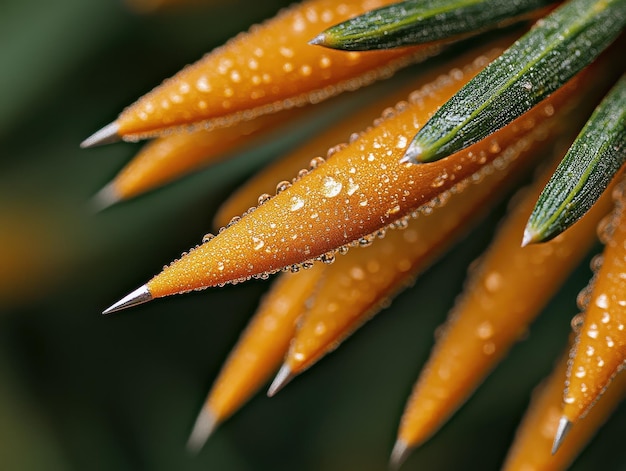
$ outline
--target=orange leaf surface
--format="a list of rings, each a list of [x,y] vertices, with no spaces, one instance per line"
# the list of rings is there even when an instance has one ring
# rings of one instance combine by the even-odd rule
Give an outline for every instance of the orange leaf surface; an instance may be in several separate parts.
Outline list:
[[[503,471],[558,471],[565,470],[570,465],[596,432],[611,415],[626,394],[626,375],[618,375],[615,379],[613,386],[604,394],[583,421],[573,427],[556,453],[552,455],[553,440],[558,427],[562,408],[563,385],[566,375],[568,356],[564,355],[550,376],[534,392],[530,405],[518,429],[513,443],[503,467]]]
[[[488,62],[488,57],[482,56],[463,71],[456,69],[446,77],[412,95],[409,102],[402,102],[385,119],[337,152],[323,164],[223,231],[218,236],[196,248],[167,267],[146,285],[151,298],[242,280],[269,273],[316,258],[369,235],[397,220],[410,215],[422,206],[477,172],[498,157],[503,157],[524,147],[547,132],[546,126],[556,124],[558,112],[576,87],[575,81],[555,93],[545,102],[489,138],[446,159],[426,165],[412,166],[398,163],[411,137],[428,116]]]
[[[584,323],[577,336],[575,345],[572,350],[564,397],[563,416],[574,423],[587,413],[615,376],[623,367],[626,355],[626,220],[624,184],[622,181],[615,189],[616,208],[613,214],[605,220],[599,230],[601,237],[606,244],[602,258],[602,265],[597,272],[588,290],[579,299],[586,307]]]
[[[242,405],[264,384],[280,365],[296,327],[296,322],[306,302],[323,272],[323,266],[317,266],[298,274],[283,274],[274,284],[266,296],[224,365],[207,398],[190,439],[190,446],[197,448],[202,445],[215,426],[230,416]]]
[[[520,247],[525,225],[540,192],[551,174],[547,171],[523,197],[507,217],[498,231],[494,240],[470,275],[463,293],[456,303],[427,363],[422,371],[408,402],[399,428],[398,441],[405,447],[417,446],[431,436],[467,398],[525,330],[584,255],[595,239],[595,229],[599,221],[610,210],[611,200],[605,195],[582,220],[558,237],[548,243]]]
[[[124,110],[115,122],[117,134],[127,139],[137,139],[161,133],[165,129],[199,123],[206,128],[231,125],[241,120],[307,103],[315,103],[346,90],[352,90],[380,78],[389,76],[392,72],[414,60],[416,55],[427,56],[431,46],[424,46],[366,53],[344,53],[309,45],[308,41],[330,26],[371,9],[388,5],[395,0],[355,0],[339,2],[332,0],[308,0],[284,10],[272,19],[239,35],[192,65],[188,66]]]
[[[504,188],[515,180],[520,167],[534,156],[531,148],[525,154],[528,158],[515,160],[503,169],[490,167],[478,184],[470,184],[465,188],[460,187],[446,196],[447,201],[440,197],[437,207],[426,209],[424,216],[409,220],[404,230],[388,230],[383,240],[377,240],[366,250],[356,249],[339,258],[327,269],[324,277],[316,287],[315,295],[310,299],[310,306],[301,322],[284,363],[293,375],[298,374],[335,348],[359,326],[380,310],[394,294],[409,284],[416,274],[424,270],[471,227],[471,221],[479,221],[479,214],[487,212]]]
[[[145,145],[140,151],[98,195],[99,202],[104,206],[133,197],[166,184],[180,177],[227,157],[229,152],[239,150],[250,144],[250,139],[276,128],[290,120],[297,119],[305,109],[298,109],[259,117],[253,120],[241,122],[231,127],[174,134],[159,138]]]

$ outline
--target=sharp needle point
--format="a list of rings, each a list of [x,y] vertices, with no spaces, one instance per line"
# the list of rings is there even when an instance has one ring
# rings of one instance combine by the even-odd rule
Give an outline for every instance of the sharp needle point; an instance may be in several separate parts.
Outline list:
[[[143,285],[106,309],[102,314],[106,315],[121,310],[140,304],[150,301],[152,298],[151,294],[146,285]]]
[[[187,450],[192,453],[198,453],[204,445],[217,426],[218,422],[215,416],[207,407],[203,407],[197,418],[187,443]]]
[[[122,138],[118,135],[119,127],[117,123],[113,122],[104,127],[83,141],[80,145],[81,148],[86,148],[117,142]]]
[[[527,226],[524,231],[523,239],[520,247],[524,247],[528,245],[539,241],[539,234],[535,231],[531,230]]]
[[[272,397],[293,379],[294,375],[293,375],[290,367],[285,363],[280,369],[277,374],[270,386],[267,392],[268,397]]]
[[[394,445],[390,457],[390,469],[397,470],[404,462],[412,450],[412,449],[403,439],[398,439]]]
[[[565,417],[561,417],[558,426],[555,436],[551,452],[553,456],[557,452],[571,428],[573,424]]]
[[[113,183],[110,183],[105,186],[92,198],[91,205],[95,212],[99,212],[115,204],[121,200],[121,197],[115,189]]]
[[[403,157],[400,160],[400,164],[417,164],[421,163],[417,158],[421,153],[421,149],[419,146],[417,147],[410,145]]]
[[[310,45],[325,45],[326,43],[326,38],[327,40],[325,33],[321,33],[311,40],[309,42]]]

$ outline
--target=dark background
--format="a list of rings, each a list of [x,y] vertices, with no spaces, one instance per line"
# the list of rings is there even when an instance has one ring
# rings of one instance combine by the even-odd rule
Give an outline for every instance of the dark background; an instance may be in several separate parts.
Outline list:
[[[484,248],[503,209],[496,210],[475,232],[338,350],[269,401],[262,392],[214,434],[198,457],[185,452],[186,439],[209,386],[268,284],[260,281],[156,301],[117,315],[101,317],[101,310],[145,281],[212,229],[210,223],[218,203],[256,167],[292,146],[299,136],[273,140],[266,146],[133,201],[96,213],[90,205],[90,199],[140,147],[126,143],[81,151],[77,145],[151,87],[254,22],[273,15],[285,1],[234,0],[140,15],[119,0],[4,0],[0,6],[0,469],[5,470],[345,470],[385,470],[404,402],[432,344],[434,330],[443,320],[462,284],[467,266]],[[574,299],[590,275],[585,262],[505,361],[441,432],[409,458],[403,470],[499,469],[533,386],[548,373],[567,340],[570,318],[577,312]],[[573,469],[626,469],[626,455],[617,445],[624,437],[625,410],[617,413]]]

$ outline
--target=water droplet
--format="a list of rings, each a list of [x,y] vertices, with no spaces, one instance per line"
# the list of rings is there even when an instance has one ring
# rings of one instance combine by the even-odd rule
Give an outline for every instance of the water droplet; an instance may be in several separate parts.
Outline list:
[[[604,312],[602,315],[601,321],[604,325],[605,324],[609,323],[611,317],[610,316],[609,312]]]
[[[225,267],[223,262],[221,261],[220,260],[217,264],[217,268],[219,271],[223,271]]]
[[[291,185],[291,183],[287,181],[282,181],[278,183],[276,187],[276,194],[278,194],[284,191],[290,187]]]
[[[598,337],[598,333],[597,326],[595,323],[592,323],[587,331],[587,334],[589,337],[594,339]]]
[[[582,378],[586,376],[586,371],[584,367],[583,366],[579,366],[576,371],[574,375],[578,378]]]
[[[484,284],[487,291],[492,292],[492,293],[498,290],[502,285],[503,279],[500,273],[494,271],[488,274],[485,278]]]
[[[271,195],[264,193],[265,194],[261,194],[258,198],[258,205],[260,206],[262,205],[271,199]]]
[[[444,172],[436,177],[435,178],[431,184],[431,187],[436,188],[443,186],[448,177],[448,173],[444,171]]]
[[[305,202],[303,198],[299,196],[293,196],[290,201],[290,210],[292,211],[296,211],[300,209],[304,206]]]
[[[609,301],[607,295],[603,293],[603,294],[598,295],[595,300],[595,305],[600,308],[603,309],[608,309],[609,307]]]
[[[359,266],[355,266],[350,269],[350,276],[354,279],[359,281],[365,279],[365,273],[363,269]]]
[[[263,240],[257,237],[252,237],[253,245],[254,250],[257,251],[261,249],[264,245],[265,244]]]
[[[492,342],[486,342],[483,346],[482,351],[483,349],[483,353],[487,355],[491,355],[495,352],[496,348],[495,344]]]
[[[203,236],[202,241],[204,243],[206,243],[213,239],[215,236],[215,235],[211,233],[208,233]]]
[[[229,222],[226,226],[228,228],[235,224],[241,220],[241,217],[237,216],[234,216]]]
[[[327,329],[326,324],[322,321],[321,321],[317,323],[314,329],[315,336],[316,335],[320,336],[326,333]]]
[[[347,193],[350,197],[351,196],[359,189],[359,185],[354,183],[354,181],[350,178],[348,186]]]
[[[370,246],[373,242],[374,238],[372,235],[368,235],[358,239],[358,246],[362,247],[366,247]]]
[[[480,324],[479,325],[476,330],[476,334],[480,339],[484,340],[488,339],[493,336],[494,333],[494,329],[492,324],[488,321],[485,321]]]
[[[324,254],[322,254],[319,258],[322,263],[327,264],[332,264],[335,260],[335,256],[334,252],[328,252]]]
[[[587,346],[586,350],[585,352],[587,356],[592,356],[595,352],[595,350],[593,346]]]
[[[605,337],[607,347],[611,348],[614,347],[615,344],[613,340],[610,336],[606,336],[606,339]]]
[[[330,176],[325,176],[322,183],[323,187],[322,191],[323,195],[329,198],[335,197],[341,192],[343,184]]]

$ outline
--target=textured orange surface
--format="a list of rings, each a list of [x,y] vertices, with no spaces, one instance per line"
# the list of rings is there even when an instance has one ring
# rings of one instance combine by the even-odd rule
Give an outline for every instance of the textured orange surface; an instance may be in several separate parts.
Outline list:
[[[610,211],[611,201],[609,195],[604,195],[588,214],[569,230],[547,243],[520,247],[525,225],[537,199],[551,172],[546,172],[527,192],[507,217],[498,231],[494,240],[480,260],[480,264],[471,271],[463,293],[453,309],[418,380],[405,409],[399,432],[399,439],[411,446],[417,445],[433,434],[468,397],[521,335],[584,255],[596,238],[595,228],[604,215]]]
[[[611,381],[615,374],[622,369],[626,356],[626,221],[624,183],[622,182],[615,191],[616,203],[616,211],[601,225],[600,234],[606,245],[602,257],[603,261],[588,291],[579,298],[580,302],[587,305],[584,322],[577,336],[567,377],[568,384],[564,397],[563,415],[573,423],[586,414]],[[595,268],[602,261],[598,257]]]
[[[310,0],[283,10],[274,18],[239,35],[170,78],[123,111],[117,119],[118,134],[128,139],[139,138],[157,134],[169,128],[200,123],[206,128],[231,125],[241,120],[307,103],[315,103],[342,91],[355,89],[376,79],[388,76],[396,69],[412,61],[417,53],[428,51],[432,46],[423,46],[365,53],[346,53],[309,45],[308,41],[330,26],[369,10],[390,4],[395,0],[355,0],[338,2],[334,0]]]
[[[323,272],[323,266],[317,266],[297,274],[283,274],[273,285],[227,360],[213,386],[204,407],[208,409],[217,422],[221,422],[232,414],[244,403],[265,383],[281,364],[295,330],[298,317],[302,312],[306,301]]]
[[[345,255],[337,258],[333,265],[328,267],[324,277],[317,286],[309,308],[301,321],[285,362],[295,374],[309,367],[327,353],[335,348],[360,325],[389,303],[391,297],[410,283],[416,274],[424,270],[472,226],[470,221],[478,221],[477,213],[485,213],[498,200],[493,196],[500,194],[503,187],[516,180],[516,171],[533,157],[532,152],[525,152],[526,159],[517,159],[503,169],[493,169],[477,184],[470,184],[449,195],[447,201],[441,201],[443,206],[435,207],[424,215],[408,221],[405,229],[388,230],[382,240],[377,240],[368,249],[355,248]]]
[[[567,356],[563,356],[551,375],[534,392],[530,405],[518,429],[514,440],[503,467],[503,471],[561,471],[567,468],[617,407],[626,394],[626,375],[618,375],[613,385],[600,399],[584,420],[572,427],[557,452],[553,456],[551,451],[561,415],[563,390],[568,360]]]
[[[303,108],[259,117],[253,120],[241,122],[228,128],[223,128],[179,133],[163,137],[146,144],[130,163],[124,167],[111,183],[112,190],[118,199],[127,199],[163,185],[191,172],[228,157],[229,153],[240,149],[249,144],[250,140],[279,126],[287,121],[295,119],[304,112]]]
[[[542,104],[490,137],[448,158],[430,164],[412,166],[398,163],[410,140],[417,130],[435,110],[488,62],[488,57],[482,56],[464,70],[457,69],[411,96],[408,102],[402,102],[393,110],[388,110],[384,119],[346,146],[338,149],[327,161],[226,229],[213,239],[197,247],[167,267],[146,285],[154,298],[229,282],[242,281],[316,258],[369,235],[397,220],[410,215],[424,205],[474,174],[498,157],[505,159],[511,152],[516,153],[548,132],[542,124],[556,123],[557,112],[576,88],[574,81],[558,91]]]

